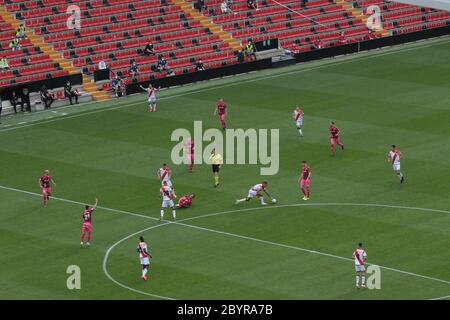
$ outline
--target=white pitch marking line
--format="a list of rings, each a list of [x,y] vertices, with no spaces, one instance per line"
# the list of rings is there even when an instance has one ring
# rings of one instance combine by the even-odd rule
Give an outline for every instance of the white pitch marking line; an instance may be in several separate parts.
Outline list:
[[[425,45],[415,45],[411,47],[403,48],[396,48],[392,51],[384,52],[365,52],[360,54],[369,54],[364,56],[343,56],[347,60],[339,61],[334,60],[317,66],[304,68],[296,70],[269,75],[240,81],[238,80],[228,84],[219,85],[191,91],[185,92],[178,94],[158,98],[158,100],[166,100],[193,94],[229,87],[236,86],[241,84],[248,83],[275,78],[293,74],[307,72],[328,67],[329,66],[334,66],[354,62],[362,61],[373,58],[420,49],[448,42],[448,38],[444,38]],[[143,101],[133,103],[125,104],[114,107],[107,107],[66,117],[45,121],[41,121],[37,120],[33,123],[27,125],[14,127],[0,130],[0,133],[42,124],[85,116],[102,112],[120,109],[143,104],[145,102]]]
[[[441,297],[429,299],[430,300],[441,300],[450,299],[450,295],[442,297]]]
[[[307,204],[293,204],[265,207],[249,208],[225,211],[199,216],[183,219],[177,222],[172,222],[150,227],[150,229],[171,224],[177,224],[183,226],[201,230],[225,235],[277,246],[296,250],[329,257],[342,260],[353,261],[352,259],[299,247],[292,246],[273,242],[217,230],[200,227],[183,223],[186,221],[214,216],[222,214],[268,209],[288,207],[311,206],[354,206],[377,207],[417,210],[442,213],[450,213],[450,211],[426,208],[395,206],[379,204],[338,203],[311,203]],[[392,271],[405,274],[416,277],[436,281],[450,285],[450,281],[414,273],[371,263],[373,265],[377,265],[381,268]],[[121,210],[97,206],[100,208],[107,211],[135,216],[153,220],[160,220],[157,218],[153,217]],[[2,189],[8,190],[40,197],[40,194],[19,189],[3,186],[0,185],[1,190]],[[73,204],[84,205],[84,203],[62,198],[53,197],[53,199]],[[111,247],[114,247],[125,240],[142,231],[140,231],[118,241]],[[110,247],[105,255],[105,261],[112,249]],[[126,287],[125,285],[121,285],[122,287]]]

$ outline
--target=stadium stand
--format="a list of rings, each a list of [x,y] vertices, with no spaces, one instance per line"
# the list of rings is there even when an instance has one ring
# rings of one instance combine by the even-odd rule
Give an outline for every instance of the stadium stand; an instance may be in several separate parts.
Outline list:
[[[107,99],[111,97],[100,90],[90,75],[97,69],[99,61],[104,61],[114,74],[121,75],[129,84],[132,80],[129,74],[130,61],[136,61],[139,67],[138,82],[167,76],[165,72],[155,72],[158,55],[163,55],[168,62],[169,68],[177,74],[195,72],[195,62],[201,59],[206,69],[216,68],[237,63],[236,52],[251,38],[254,42],[277,38],[283,48],[299,53],[375,37],[381,37],[450,25],[450,16],[448,12],[382,0],[259,0],[257,9],[249,8],[246,0],[235,0],[229,4],[232,12],[223,14],[220,7],[223,0],[207,0],[207,9],[200,12],[194,6],[195,0],[0,0],[0,57],[7,56],[11,68],[0,71],[0,85],[5,86],[83,72],[83,90],[92,95],[95,100]],[[370,14],[368,8],[372,5],[379,6],[383,15],[383,30],[378,30],[370,34],[366,24]],[[7,47],[20,23],[26,24],[28,39],[21,40],[21,48],[13,51]],[[67,21],[73,12],[67,9],[72,5],[80,7],[81,28],[68,29]],[[142,50],[149,42],[153,43],[157,55],[145,55]],[[109,90],[111,84],[105,83],[100,89]]]

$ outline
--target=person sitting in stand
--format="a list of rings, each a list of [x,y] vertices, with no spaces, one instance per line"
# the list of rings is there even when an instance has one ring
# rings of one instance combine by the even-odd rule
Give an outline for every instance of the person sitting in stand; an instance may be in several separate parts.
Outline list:
[[[67,81],[65,86],[64,89],[64,93],[65,97],[69,99],[70,105],[74,104],[72,102],[72,98],[75,98],[75,103],[78,104],[78,100],[79,92],[76,90],[72,88],[70,81]]]
[[[21,48],[19,39],[18,38],[14,38],[14,40],[13,38],[9,45],[9,48],[13,51],[17,50]]]
[[[315,49],[322,49],[323,46],[322,45],[320,38],[317,38],[316,41],[314,41],[313,45]]]
[[[132,61],[129,71],[130,74],[133,80],[138,76],[140,72],[139,73],[139,68],[136,62],[134,61]]]
[[[156,55],[156,52],[155,52],[153,44],[150,42],[149,42],[144,49],[144,54],[148,56],[152,55]]]
[[[45,109],[47,109],[51,108],[51,104],[54,102],[55,98],[54,94],[49,91],[44,84],[41,88],[40,93],[40,95],[41,99],[45,106]]]
[[[259,9],[257,8],[257,4],[256,0],[247,0],[247,7],[250,9]]]
[[[20,40],[26,39],[27,37],[25,33],[25,26],[22,24],[20,24],[19,28],[17,30],[16,34],[16,38]]]
[[[339,39],[339,43],[342,45],[346,45],[348,42],[347,38],[346,38],[344,33],[343,30],[340,34]]]
[[[197,61],[195,65],[196,72],[197,71],[204,71],[205,69],[204,65],[201,59]]]
[[[167,72],[167,76],[166,74],[167,77],[174,76],[175,76],[175,72],[171,69],[168,69]]]
[[[160,72],[164,70],[165,71],[167,71],[169,68],[168,64],[163,55],[160,55],[159,58],[157,65],[157,70]]]
[[[105,61],[101,60],[100,62],[99,60],[98,66],[98,70],[103,70],[107,69],[107,65]]]
[[[245,51],[247,56],[250,61],[255,61],[256,59],[255,48],[254,44],[250,39],[245,47]]]
[[[207,10],[207,6],[204,0],[196,0],[198,1],[194,4],[194,8],[196,8],[200,13],[204,10]]]
[[[227,14],[232,13],[237,14],[237,13],[232,11],[229,6],[229,2],[228,4],[227,0],[223,0],[223,1],[220,6],[221,10],[221,11],[223,14]]]
[[[0,70],[6,70],[10,68],[9,65],[9,64],[8,60],[6,56],[3,56],[0,60]]]
[[[111,85],[116,97],[121,97],[124,95],[125,91],[125,84],[118,74],[112,81],[112,85]]]
[[[17,105],[19,102],[19,97],[17,95],[15,90],[11,92],[10,102],[13,107],[15,113],[17,113]],[[24,107],[22,100],[20,100],[21,112],[23,112],[23,105]]]

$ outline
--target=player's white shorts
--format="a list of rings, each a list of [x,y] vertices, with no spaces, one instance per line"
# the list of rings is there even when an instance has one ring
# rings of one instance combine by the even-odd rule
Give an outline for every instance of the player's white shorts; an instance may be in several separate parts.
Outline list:
[[[365,272],[365,266],[363,265],[355,265],[355,271],[358,272]]]
[[[156,98],[148,98],[148,103],[151,104],[156,104]]]
[[[163,200],[162,203],[162,208],[167,208],[168,206],[170,207],[174,207],[174,204],[173,200]]]
[[[301,127],[303,124],[303,119],[298,119],[296,122],[296,126],[299,127]]]
[[[150,265],[150,262],[148,257],[141,257],[140,260],[141,265]]]
[[[393,170],[396,171],[400,171],[400,163],[394,163],[393,166]]]
[[[258,192],[251,189],[250,189],[248,193],[247,198],[252,199],[250,198],[254,198],[257,194]]]

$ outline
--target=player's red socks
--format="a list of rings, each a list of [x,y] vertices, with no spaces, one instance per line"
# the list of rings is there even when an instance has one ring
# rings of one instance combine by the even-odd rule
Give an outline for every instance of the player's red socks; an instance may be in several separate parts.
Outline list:
[[[334,145],[331,145],[331,154],[334,155]]]
[[[226,129],[226,123],[223,121],[221,121],[222,127],[222,129]]]
[[[91,242],[91,233],[88,233],[88,242]]]

